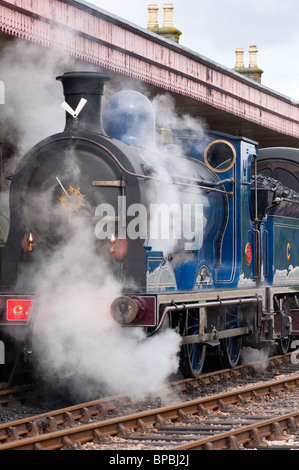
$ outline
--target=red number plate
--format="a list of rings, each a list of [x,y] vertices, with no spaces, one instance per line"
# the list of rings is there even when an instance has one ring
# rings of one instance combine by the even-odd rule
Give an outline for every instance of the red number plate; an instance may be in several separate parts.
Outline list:
[[[7,320],[20,321],[25,321],[29,320],[34,301],[33,300],[15,299],[8,299],[7,302]]]

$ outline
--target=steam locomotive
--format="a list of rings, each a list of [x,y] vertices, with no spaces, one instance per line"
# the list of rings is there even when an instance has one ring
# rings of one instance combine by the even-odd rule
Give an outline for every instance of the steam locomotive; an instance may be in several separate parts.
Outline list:
[[[237,366],[243,346],[258,348],[275,343],[282,353],[288,351],[292,339],[299,335],[299,252],[298,247],[299,203],[283,193],[278,195],[278,187],[260,187],[258,181],[260,175],[285,184],[295,192],[299,192],[299,149],[265,149],[258,151],[258,144],[250,139],[209,131],[202,136],[181,127],[172,133],[172,140],[158,143],[155,134],[155,115],[150,101],[137,91],[120,91],[110,98],[102,110],[103,87],[109,78],[97,72],[70,72],[56,78],[62,82],[65,97],[66,123],[64,131],[40,142],[27,153],[11,177],[10,198],[10,229],[2,254],[0,330],[1,338],[11,329],[21,329],[28,341],[30,329],[35,320],[35,296],[33,280],[41,265],[46,263],[61,245],[71,239],[73,231],[88,228],[90,236],[81,241],[92,245],[95,263],[102,258],[122,287],[121,295],[112,301],[110,312],[113,319],[125,328],[143,328],[148,336],[156,335],[165,328],[174,328],[181,336],[181,368],[185,376],[197,377],[201,374],[207,352],[217,354],[225,367]]]

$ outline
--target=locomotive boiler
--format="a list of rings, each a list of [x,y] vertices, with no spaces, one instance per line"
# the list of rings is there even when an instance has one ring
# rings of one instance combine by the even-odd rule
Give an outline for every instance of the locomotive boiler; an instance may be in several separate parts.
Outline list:
[[[35,320],[35,304],[34,279],[60,246],[71,240],[74,232],[82,234],[82,242],[91,245],[96,262],[104,262],[122,287],[121,295],[112,302],[110,311],[113,319],[125,328],[143,328],[148,336],[153,336],[165,328],[173,328],[181,334],[181,369],[185,375],[197,377],[201,373],[208,348],[221,359],[223,365],[233,367],[238,363],[242,347],[249,346],[256,348],[275,343],[284,353],[288,350],[292,338],[299,336],[298,279],[299,267],[297,233],[299,226],[297,202],[284,197],[277,197],[277,189],[259,189],[257,173],[267,174],[266,166],[259,163],[258,144],[250,139],[208,131],[203,138],[179,128],[172,134],[172,143],[157,143],[154,112],[150,100],[136,91],[123,91],[113,95],[102,110],[102,94],[108,77],[96,72],[70,72],[56,78],[62,82],[65,97],[66,123],[64,131],[40,142],[27,153],[11,177],[10,200],[10,231],[2,253],[1,332],[18,327],[27,329]]]

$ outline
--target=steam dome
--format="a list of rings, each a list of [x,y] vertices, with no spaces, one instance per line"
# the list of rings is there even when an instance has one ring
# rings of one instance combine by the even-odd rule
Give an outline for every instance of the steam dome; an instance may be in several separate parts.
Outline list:
[[[155,120],[154,109],[148,98],[139,92],[130,90],[124,90],[117,93],[110,98],[106,104],[103,111],[103,125],[106,132],[110,136],[127,144],[144,148],[155,148]]]

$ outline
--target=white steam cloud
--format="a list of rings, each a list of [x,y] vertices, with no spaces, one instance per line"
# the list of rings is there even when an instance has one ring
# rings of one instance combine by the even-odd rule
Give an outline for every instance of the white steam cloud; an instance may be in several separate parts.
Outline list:
[[[55,78],[60,72],[72,67],[73,59],[53,50],[43,48],[25,41],[12,41],[1,50],[0,61],[1,79],[4,83],[5,89],[5,104],[1,106],[1,139],[5,146],[2,156],[8,151],[10,157],[1,162],[2,176],[6,177],[14,172],[19,161],[30,148],[39,141],[54,133],[59,132],[64,128],[64,111],[59,107],[64,98],[61,89],[61,84],[57,82]],[[8,200],[9,183],[2,177],[1,206],[2,213],[9,217]]]
[[[184,113],[179,113],[176,107],[174,98],[170,94],[164,93],[166,94],[156,95],[152,102],[155,112],[157,126],[162,129],[167,129],[174,132],[180,131],[187,132],[191,132],[199,139],[205,135],[206,129],[206,125],[203,119]]]
[[[269,355],[268,357],[269,352],[265,349],[263,350],[254,349],[250,347],[243,347],[241,353],[240,362],[243,364],[251,365],[255,368],[254,369],[260,372],[266,370],[267,367],[269,362]]]
[[[170,374],[177,372],[180,336],[170,329],[148,339],[140,328],[123,328],[114,322],[109,314],[110,303],[121,293],[119,283],[109,272],[109,265],[92,252],[92,233],[86,231],[86,226],[78,219],[74,231],[67,244],[60,248],[51,259],[45,263],[43,271],[39,273],[38,293],[37,297],[38,315],[34,330],[34,354],[39,360],[38,366],[40,373],[50,381],[58,380],[77,397],[82,399],[94,396],[104,389],[110,393],[125,393],[130,395],[132,399],[143,398],[145,394],[158,392]]]
[[[6,103],[3,107],[3,115],[9,124],[6,128],[7,132],[11,126],[18,144],[18,157],[22,156],[29,148],[40,140],[55,132],[60,132],[64,124],[64,113],[59,106],[62,101],[61,84],[56,81],[56,76],[60,71],[72,66],[73,60],[54,50],[41,48],[36,45],[22,41],[15,41],[10,43],[2,50],[0,58],[1,70],[1,79],[5,84]]]
[[[196,250],[200,248],[205,220],[199,217],[195,210],[199,206],[204,207],[206,195],[200,194],[198,188],[186,188],[174,183],[170,175],[174,175],[174,180],[179,180],[180,177],[191,178],[200,178],[200,168],[193,161],[186,159],[186,150],[183,143],[175,139],[178,134],[186,138],[191,136],[199,141],[204,137],[206,130],[203,121],[188,114],[179,114],[176,108],[174,98],[168,94],[157,95],[151,102],[155,111],[156,128],[162,133],[157,136],[157,141],[161,140],[162,145],[158,146],[157,151],[150,153],[150,163],[156,170],[155,176],[162,179],[163,183],[157,182],[156,187],[156,199],[159,205],[158,210],[151,215],[150,227],[161,227],[163,223],[168,223],[168,228],[165,232],[166,237],[150,238],[149,243],[153,249],[163,250],[165,256],[170,255],[174,252],[192,244]],[[161,202],[169,209],[164,217]],[[194,235],[199,233],[199,240],[195,240]],[[191,234],[189,238],[184,238],[187,233]],[[189,205],[189,214],[187,212]]]

